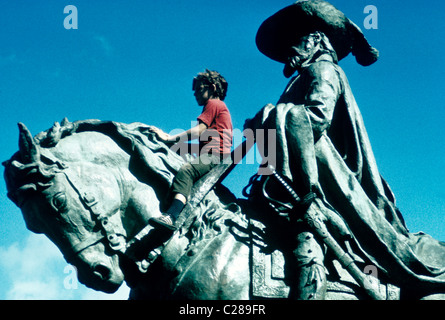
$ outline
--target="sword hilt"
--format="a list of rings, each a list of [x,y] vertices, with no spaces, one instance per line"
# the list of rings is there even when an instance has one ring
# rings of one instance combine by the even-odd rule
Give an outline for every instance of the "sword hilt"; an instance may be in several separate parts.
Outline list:
[[[300,204],[301,200],[299,196],[298,195],[288,183],[277,173],[275,168],[273,167],[274,166],[268,165],[268,169],[269,169],[271,173],[274,177],[286,190],[292,198],[293,201],[294,199],[295,204]]]

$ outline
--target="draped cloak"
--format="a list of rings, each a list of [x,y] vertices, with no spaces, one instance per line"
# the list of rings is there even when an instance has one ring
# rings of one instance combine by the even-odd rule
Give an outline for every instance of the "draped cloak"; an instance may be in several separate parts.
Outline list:
[[[363,120],[345,74],[339,66],[328,59],[320,58],[306,68],[291,80],[276,106],[270,104],[264,107],[250,123],[251,129],[276,129],[276,168],[279,173],[287,177],[297,186],[298,174],[288,140],[292,137],[293,133],[288,124],[293,108],[304,108],[313,133],[319,187],[322,193],[323,201],[332,209],[325,212],[327,220],[341,220],[361,252],[396,284],[401,287],[410,287],[425,295],[429,293],[445,292],[445,243],[438,241],[423,233],[411,234],[406,227],[401,214],[395,204],[395,198],[387,183],[380,176]]]

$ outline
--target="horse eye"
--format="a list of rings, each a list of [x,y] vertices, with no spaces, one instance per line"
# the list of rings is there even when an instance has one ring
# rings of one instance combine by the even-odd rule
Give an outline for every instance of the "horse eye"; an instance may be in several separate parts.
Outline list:
[[[57,193],[52,199],[51,204],[54,209],[58,212],[63,211],[66,207],[66,195],[63,193]]]

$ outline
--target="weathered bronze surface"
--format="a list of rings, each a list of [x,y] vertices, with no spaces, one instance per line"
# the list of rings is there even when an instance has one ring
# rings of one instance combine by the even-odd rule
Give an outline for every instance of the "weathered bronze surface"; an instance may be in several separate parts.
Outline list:
[[[146,226],[148,219],[159,213],[159,206],[173,177],[183,160],[145,130],[149,127],[140,123],[127,124],[89,120],[72,123],[65,121],[61,127],[38,134],[34,139],[24,125],[20,126],[20,151],[4,164],[9,196],[21,209],[28,228],[32,231],[46,234],[60,249],[67,261],[78,268],[80,281],[95,290],[114,292],[125,280],[132,289],[131,298],[170,299],[226,299],[287,298],[292,290],[289,282],[295,267],[289,257],[294,241],[289,241],[296,233],[287,219],[273,218],[275,213],[264,206],[259,209],[249,201],[237,199],[225,188],[218,186],[196,207],[190,226],[182,228],[167,242],[165,236]],[[399,277],[391,277],[390,268],[383,269],[374,256],[363,254],[364,260],[358,264],[365,272],[367,264],[379,266],[379,282],[374,284],[381,294],[388,299],[401,298],[400,287],[418,294],[419,298],[442,290],[443,277],[432,277],[433,269],[423,268],[429,275],[410,274],[410,278],[400,282]],[[366,294],[336,260],[326,258],[324,264],[329,271],[326,299],[346,299],[367,298]],[[396,240],[408,241],[400,248],[393,247],[399,251],[410,245],[412,258],[426,259],[434,267],[444,266],[443,244],[426,235],[400,234],[391,229]],[[395,265],[400,270],[409,262],[389,256],[390,250],[377,243],[376,253],[383,247],[384,263],[389,266]],[[367,243],[353,237],[353,247],[359,255],[364,252],[361,247]],[[411,286],[418,277],[423,285],[423,290]],[[326,223],[332,228],[332,233],[338,236],[333,223]],[[383,227],[392,228],[388,222]]]
[[[184,160],[148,131],[149,126],[141,123],[126,124],[117,122],[93,120],[70,122],[66,119],[34,137],[23,124],[19,124],[19,151],[4,163],[8,196],[21,210],[29,231],[44,234],[57,245],[67,261],[77,267],[79,280],[91,289],[114,293],[124,281],[131,286],[131,299],[253,299],[264,298],[299,299],[445,299],[445,245],[424,233],[412,234],[407,229],[390,188],[380,175],[359,109],[345,75],[336,62],[352,52],[361,65],[370,65],[378,59],[378,51],[370,46],[359,29],[341,13],[323,1],[302,1],[282,10],[267,20],[259,29],[256,41],[261,52],[285,64],[284,75],[292,78],[276,105],[268,104],[246,123],[246,128],[273,130],[276,148],[274,175],[253,176],[246,191],[246,199],[238,199],[218,182],[231,164],[226,162],[215,168],[194,187],[187,209],[191,214],[171,237],[151,227],[147,220],[159,215],[172,180]],[[267,159],[272,159],[265,143]]]

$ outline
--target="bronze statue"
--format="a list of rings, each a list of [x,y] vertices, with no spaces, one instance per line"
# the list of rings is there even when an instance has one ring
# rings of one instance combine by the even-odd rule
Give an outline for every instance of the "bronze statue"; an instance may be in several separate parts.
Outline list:
[[[207,181],[218,181],[219,164],[193,187],[187,219],[179,219],[178,227],[171,239],[147,222],[161,215],[159,208],[184,160],[163,142],[144,124],[89,120],[57,123],[50,129],[33,136],[24,124],[19,124],[19,151],[4,163],[8,196],[21,210],[27,226],[32,232],[43,233],[57,245],[67,261],[77,267],[79,281],[96,290],[113,293],[125,281],[131,288],[131,299],[254,299],[263,298],[286,299],[428,299],[445,297],[445,245],[425,234],[412,234],[407,229],[389,186],[380,176],[360,113],[344,73],[337,62],[352,52],[361,65],[371,65],[377,58],[377,51],[370,46],[359,29],[340,12],[324,1],[301,1],[282,10],[264,22],[258,31],[257,44],[262,53],[285,64],[285,77],[298,71],[275,106],[267,105],[252,119],[246,122],[247,128],[275,130],[277,150],[275,168],[270,168],[270,175],[254,176],[249,183],[248,199],[238,199],[222,185],[204,186]]]
[[[388,185],[380,176],[362,118],[343,70],[336,63],[352,52],[360,65],[369,66],[378,59],[378,51],[369,45],[360,29],[328,2],[317,1],[300,1],[279,11],[264,22],[258,31],[256,40],[259,50],[271,59],[284,63],[284,75],[289,78],[296,70],[299,74],[291,79],[276,106],[268,105],[261,110],[255,118],[246,122],[246,127],[253,129],[262,128],[276,130],[277,151],[276,170],[282,176],[288,179],[290,185],[301,198],[300,214],[293,213],[288,216],[295,226],[294,253],[296,272],[294,281],[295,299],[317,298],[324,299],[326,295],[326,269],[323,262],[324,256],[323,240],[313,232],[306,221],[298,222],[305,212],[325,223],[340,246],[351,251],[349,242],[355,242],[361,252],[374,266],[401,286],[409,284],[420,290],[444,290],[445,280],[439,280],[445,270],[428,266],[429,262],[419,259],[413,247],[422,235],[410,234],[395,203],[394,197]],[[443,246],[438,246],[438,251],[431,251],[443,258]]]
[[[76,266],[80,282],[93,289],[108,292],[115,292],[124,280],[132,289],[131,298],[174,299],[248,299],[250,286],[249,267],[249,246],[231,233],[232,225],[248,227],[238,205],[230,203],[232,195],[221,186],[207,194],[204,200],[195,207],[189,224],[176,231],[171,240],[169,235],[151,226],[147,221],[161,214],[159,210],[160,203],[166,196],[174,177],[184,160],[164,143],[157,140],[155,133],[150,132],[150,126],[139,123],[127,124],[94,120],[79,121],[71,123],[65,119],[61,125],[57,124],[52,128],[33,137],[24,125],[20,124],[19,151],[8,161],[4,163],[9,198],[21,209],[27,226],[31,231],[44,234],[56,244],[63,254],[67,262]]]

